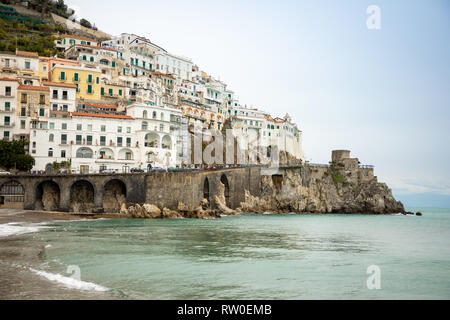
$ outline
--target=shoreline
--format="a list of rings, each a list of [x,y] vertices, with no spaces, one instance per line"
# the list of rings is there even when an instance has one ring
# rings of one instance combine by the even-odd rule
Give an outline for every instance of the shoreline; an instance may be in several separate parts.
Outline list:
[[[0,225],[18,226],[16,228],[30,228],[31,225],[35,228],[12,234],[0,235],[0,300],[61,300],[65,299],[78,300],[110,300],[119,298],[109,292],[100,292],[83,290],[72,288],[60,282],[50,280],[36,272],[43,260],[41,257],[45,250],[45,246],[37,239],[30,239],[28,235],[39,232],[39,225],[59,221],[79,221],[82,216],[78,215],[70,215],[66,213],[54,212],[29,211],[13,209],[0,209]],[[98,219],[97,217],[83,217],[87,220],[93,220]]]

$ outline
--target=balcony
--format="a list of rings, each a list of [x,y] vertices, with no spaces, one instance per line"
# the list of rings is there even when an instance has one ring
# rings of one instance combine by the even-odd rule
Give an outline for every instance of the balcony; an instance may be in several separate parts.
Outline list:
[[[15,126],[15,122],[5,122],[4,124],[0,124],[0,127],[5,128],[11,128]]]
[[[15,112],[15,108],[11,108],[8,110],[1,110],[0,108],[0,113],[11,113]]]

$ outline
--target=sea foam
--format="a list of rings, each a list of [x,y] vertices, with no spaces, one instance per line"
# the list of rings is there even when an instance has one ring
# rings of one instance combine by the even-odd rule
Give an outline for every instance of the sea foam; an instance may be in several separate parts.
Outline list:
[[[0,224],[0,237],[4,237],[23,234],[35,232],[37,232],[45,227],[34,225],[19,225],[15,223],[10,223],[6,224]]]
[[[69,288],[87,291],[92,291],[105,292],[109,290],[108,288],[98,285],[94,283],[82,281],[74,278],[64,276],[60,274],[55,274],[51,273],[30,268],[30,270],[38,275],[43,277],[51,281],[59,283],[64,285]]]

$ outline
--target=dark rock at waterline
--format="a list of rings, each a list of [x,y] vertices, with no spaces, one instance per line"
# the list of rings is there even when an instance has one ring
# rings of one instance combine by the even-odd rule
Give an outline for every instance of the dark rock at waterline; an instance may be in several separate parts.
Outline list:
[[[422,216],[423,215],[422,212],[418,212],[417,211],[416,216]]]

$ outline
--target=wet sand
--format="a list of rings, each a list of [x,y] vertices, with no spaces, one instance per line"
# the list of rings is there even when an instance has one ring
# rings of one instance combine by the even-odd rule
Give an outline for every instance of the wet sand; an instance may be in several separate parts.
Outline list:
[[[94,292],[77,290],[68,288],[61,284],[49,280],[32,272],[29,268],[38,265],[42,262],[41,256],[45,250],[44,245],[36,241],[30,241],[29,237],[22,235],[12,235],[10,236],[0,236],[0,300],[59,300],[70,299],[89,300],[116,299],[119,298],[107,292]],[[0,224],[17,223],[21,225],[59,221],[79,220],[84,218],[89,219],[95,219],[100,217],[98,216],[71,215],[66,213],[29,211],[9,209],[0,209]]]

